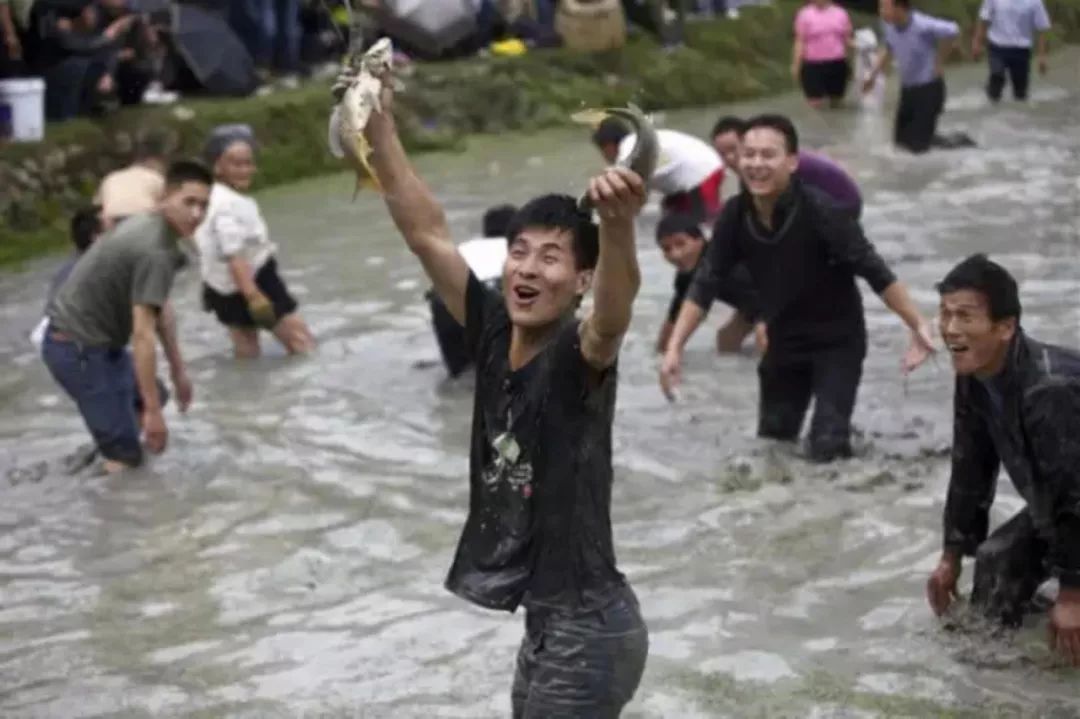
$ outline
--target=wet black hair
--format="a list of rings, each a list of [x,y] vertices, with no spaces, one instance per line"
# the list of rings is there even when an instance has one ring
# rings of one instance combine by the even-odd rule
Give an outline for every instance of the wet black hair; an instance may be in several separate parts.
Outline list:
[[[505,204],[489,208],[485,213],[482,222],[482,232],[485,237],[493,238],[498,237],[506,237],[509,225],[518,209],[513,205]]]
[[[206,166],[196,161],[190,160],[179,160],[171,163],[166,172],[165,183],[167,188],[176,188],[188,182],[194,182],[211,186],[213,182],[212,174]]]
[[[631,128],[622,120],[616,117],[607,117],[597,127],[592,136],[592,140],[595,145],[599,147],[612,144],[618,145],[626,137],[632,133]]]
[[[593,221],[590,214],[579,209],[576,199],[567,195],[547,194],[530,200],[515,213],[506,230],[507,243],[511,243],[527,228],[532,227],[567,231],[571,233],[576,266],[578,270],[594,269],[597,263],[599,252],[599,228]]]
[[[799,147],[798,134],[792,121],[786,116],[778,114],[761,114],[748,120],[745,125],[744,134],[752,129],[765,128],[775,130],[784,136],[788,154],[797,154]]]
[[[93,205],[80,208],[73,215],[70,222],[70,237],[78,253],[84,253],[95,240],[102,230],[100,215],[101,205]]]
[[[984,254],[979,253],[969,256],[951,269],[942,281],[937,284],[936,288],[941,295],[962,290],[974,290],[985,296],[989,307],[989,313],[992,320],[998,321],[1014,317],[1018,322],[1022,314],[1017,282],[1004,267],[992,261]]]
[[[656,227],[656,240],[658,244],[663,238],[682,233],[689,235],[704,242],[705,236],[698,222],[691,216],[681,213],[672,213],[663,217]]]
[[[137,139],[135,147],[135,161],[142,161],[154,159],[159,159],[163,160],[167,158],[169,147],[169,138],[164,132],[156,130],[149,130],[144,133]]]
[[[710,137],[714,139],[718,136],[730,132],[735,132],[741,137],[745,131],[746,127],[746,122],[741,118],[729,115],[720,117],[715,124],[712,130]]]

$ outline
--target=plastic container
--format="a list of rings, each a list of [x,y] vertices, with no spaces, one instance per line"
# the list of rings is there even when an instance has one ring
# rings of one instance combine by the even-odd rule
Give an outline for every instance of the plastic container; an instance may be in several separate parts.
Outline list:
[[[0,133],[8,132],[5,138],[19,142],[34,142],[43,140],[45,124],[44,105],[45,82],[39,78],[16,78],[0,80],[0,118],[5,118],[10,114],[10,125],[5,127],[6,122],[0,121]]]

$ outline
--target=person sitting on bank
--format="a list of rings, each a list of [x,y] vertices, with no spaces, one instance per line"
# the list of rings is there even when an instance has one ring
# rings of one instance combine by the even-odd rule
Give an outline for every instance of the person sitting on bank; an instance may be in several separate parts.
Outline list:
[[[658,165],[647,189],[663,196],[662,207],[663,213],[678,212],[689,215],[701,222],[710,222],[718,216],[722,207],[721,191],[724,177],[724,163],[716,152],[706,143],[694,136],[670,129],[658,129],[657,133],[660,151]],[[601,122],[594,132],[592,140],[608,163],[613,164],[628,156],[636,142],[636,136],[625,122],[616,117],[608,117]]]
[[[657,340],[657,352],[664,353],[687,294],[706,247],[706,239],[700,225],[691,216],[673,212],[660,220],[656,232],[656,239],[666,261],[676,268],[673,294],[666,319],[662,325]],[[716,293],[716,298],[732,307],[732,314],[717,331],[716,348],[719,353],[734,353],[740,350],[745,339],[753,330],[757,312],[756,308],[757,296],[752,280],[745,265],[741,265],[728,276]]]
[[[894,129],[894,144],[914,154],[926,153],[931,147],[950,148],[974,146],[974,142],[965,133],[938,134],[938,122],[946,104],[946,87],[943,75],[944,62],[955,48],[961,30],[956,22],[931,16],[911,9],[911,0],[880,0],[880,15],[884,24],[884,46],[863,86],[863,92],[869,92],[891,58],[896,58],[901,88]]]
[[[227,328],[236,358],[253,358],[261,355],[259,328],[270,331],[290,354],[308,353],[314,349],[315,341],[307,325],[297,312],[298,304],[279,275],[275,255],[278,247],[271,242],[267,226],[255,199],[248,194],[256,171],[255,152],[256,142],[250,126],[239,125],[221,125],[213,131],[206,145],[205,158],[212,168],[215,180],[206,217],[196,234],[199,249],[203,282],[203,304]]]
[[[501,273],[508,251],[506,235],[510,222],[518,209],[512,205],[500,205],[486,210],[482,222],[482,237],[472,239],[459,244],[457,249],[478,279],[493,291],[501,292]],[[433,328],[444,364],[451,378],[458,377],[473,365],[473,359],[468,350],[463,327],[455,320],[435,290],[431,289],[425,295],[431,311]]]
[[[142,399],[142,427],[148,449],[155,454],[164,451],[168,436],[157,384],[155,333],[159,337],[170,369],[179,408],[185,412],[192,400],[192,388],[177,340],[174,312],[168,298],[177,272],[186,262],[180,243],[191,237],[205,213],[212,179],[207,169],[196,163],[180,160],[167,169],[164,195],[156,211],[132,217],[103,241],[93,243],[76,264],[47,309],[49,321],[41,354],[52,376],[77,405],[109,473],[137,466],[144,460],[135,397],[136,390]]]
[[[1020,102],[1028,98],[1033,44],[1038,36],[1038,65],[1040,74],[1045,75],[1048,69],[1048,32],[1052,26],[1043,0],[983,0],[976,23],[972,44],[972,54],[976,59],[981,56],[985,42],[989,38],[989,75],[986,90],[989,99],[995,103],[1001,100],[1008,72],[1014,98]]]
[[[134,159],[131,165],[110,173],[103,179],[94,199],[95,204],[101,205],[105,230],[109,229],[130,216],[152,211],[159,204],[164,186],[164,172],[166,168],[169,142],[164,133],[149,131],[137,138]]]
[[[851,73],[848,51],[853,45],[853,26],[847,11],[832,0],[812,0],[797,13],[794,25],[795,39],[793,45],[792,75],[801,85],[804,95],[812,108],[821,109],[828,102],[831,107],[839,107],[843,101]]]
[[[975,556],[971,606],[992,621],[1012,628],[1019,625],[1040,584],[1055,575],[1061,587],[1049,616],[1049,644],[1074,666],[1080,666],[1080,444],[1080,353],[1030,339],[1021,328],[1021,305],[1016,281],[1007,270],[983,255],[973,255],[955,266],[937,287],[940,295],[940,331],[956,371],[952,468],[944,514],[943,552],[927,583],[927,597],[935,614],[943,615],[955,599],[964,556]],[[1027,506],[990,534],[990,513],[1001,465]]]

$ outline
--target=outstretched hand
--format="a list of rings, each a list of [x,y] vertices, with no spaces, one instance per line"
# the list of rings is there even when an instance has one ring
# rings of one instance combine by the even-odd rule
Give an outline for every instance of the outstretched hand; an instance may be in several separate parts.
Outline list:
[[[924,322],[919,324],[918,328],[911,331],[911,341],[908,349],[904,356],[902,368],[905,376],[920,366],[937,351],[932,338],[929,326]]]

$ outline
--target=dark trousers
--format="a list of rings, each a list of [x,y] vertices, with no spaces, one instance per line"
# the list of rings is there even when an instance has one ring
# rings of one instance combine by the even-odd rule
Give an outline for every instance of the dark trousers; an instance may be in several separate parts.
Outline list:
[[[626,586],[604,609],[573,615],[527,610],[525,619],[526,633],[518,654],[512,692],[513,719],[616,719],[635,693],[644,670],[648,649],[648,635],[634,592]]]
[[[1013,95],[1016,100],[1027,100],[1029,86],[1032,54],[1030,48],[1014,47],[1006,47],[990,44],[988,54],[990,73],[986,89],[988,97],[995,102],[1001,99],[1006,80],[1006,72],[1012,85]]]
[[[865,344],[855,343],[851,345],[827,349],[791,358],[768,351],[758,367],[760,394],[758,436],[787,441],[797,441],[811,397],[815,405],[809,433],[809,451],[811,459],[824,462],[851,455],[851,421],[866,352]]]
[[[991,620],[1012,627],[1018,626],[1022,620],[1024,611],[1038,588],[1049,576],[1046,562],[1048,551],[1048,545],[1038,536],[1029,512],[1026,508],[997,529],[977,548],[971,601],[974,608]]]
[[[902,87],[894,126],[894,143],[910,152],[918,154],[927,152],[932,146],[937,130],[938,121],[945,107],[946,89],[943,79],[939,78],[929,83],[915,86]]]

